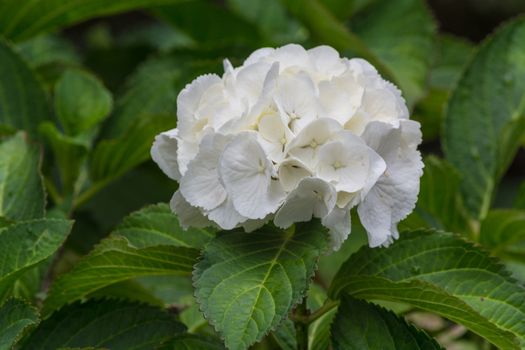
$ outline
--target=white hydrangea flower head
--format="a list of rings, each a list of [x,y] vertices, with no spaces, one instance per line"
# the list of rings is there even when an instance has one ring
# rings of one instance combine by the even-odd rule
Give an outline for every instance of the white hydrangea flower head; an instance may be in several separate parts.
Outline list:
[[[223,77],[212,74],[199,77],[180,91],[177,102],[178,125],[176,129],[166,131],[156,137],[151,150],[152,158],[167,175],[181,184],[171,200],[171,208],[178,216],[183,227],[201,227],[214,225],[226,230],[241,227],[249,232],[272,220],[277,227],[286,228],[294,223],[319,218],[330,231],[333,249],[337,250],[350,232],[350,210],[356,207],[360,219],[368,234],[370,247],[386,246],[398,237],[397,224],[413,210],[418,194],[423,165],[417,146],[421,143],[420,124],[409,119],[408,110],[399,90],[380,76],[366,60],[341,58],[332,47],[322,46],[307,50],[298,45],[287,45],[280,48],[263,48],[252,53],[240,67],[235,68],[225,60]]]

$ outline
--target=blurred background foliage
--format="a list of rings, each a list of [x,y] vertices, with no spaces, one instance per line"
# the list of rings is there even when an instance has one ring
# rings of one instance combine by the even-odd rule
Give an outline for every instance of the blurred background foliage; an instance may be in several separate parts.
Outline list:
[[[15,294],[39,301],[45,289],[40,282],[69,270],[78,259],[87,253],[128,214],[148,204],[168,201],[176,187],[149,159],[149,148],[156,133],[176,126],[176,98],[180,90],[195,77],[206,72],[222,73],[222,62],[226,57],[236,66],[252,51],[263,46],[278,46],[292,42],[311,47],[321,44],[333,45],[344,56],[366,58],[402,89],[413,118],[422,122],[424,137],[423,152],[427,158],[419,206],[432,214],[457,205],[458,199],[451,194],[459,191],[455,170],[437,158],[443,155],[440,137],[443,113],[450,93],[482,40],[501,24],[525,11],[525,2],[520,0],[187,0],[67,1],[63,0],[29,1],[3,0],[0,4],[0,133],[9,136],[17,129],[25,129],[34,140],[44,144],[42,171],[48,198],[48,217],[72,217],[76,223],[50,275],[42,276],[48,265],[43,264],[27,273],[18,283]],[[193,302],[189,279],[148,277],[125,282],[98,291],[97,295],[123,296],[124,292],[136,299],[182,309],[181,318],[190,329],[213,333],[203,320]],[[494,207],[515,212],[512,221],[523,230],[525,203],[525,153],[522,146],[505,174],[494,198]],[[450,349],[476,349],[482,344],[477,336],[436,316],[411,311],[402,305],[387,305],[426,329]],[[343,261],[367,241],[365,235],[356,218],[351,237],[339,252],[321,259],[315,287],[311,289],[312,303],[325,297],[322,286],[327,286]],[[501,252],[518,279],[525,282],[525,247],[517,246]],[[433,226],[468,233],[471,225],[460,209],[451,214],[436,215],[445,220]],[[402,225],[413,228],[429,220],[417,211]],[[480,235],[501,221],[495,211],[490,213]],[[277,336],[258,346],[271,346],[285,338]],[[441,198],[432,198],[438,186]],[[447,185],[446,192],[440,187],[445,181]]]

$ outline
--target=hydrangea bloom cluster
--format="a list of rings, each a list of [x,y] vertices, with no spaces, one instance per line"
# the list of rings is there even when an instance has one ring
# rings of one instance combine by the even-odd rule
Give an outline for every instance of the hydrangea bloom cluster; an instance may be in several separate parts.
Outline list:
[[[330,231],[333,249],[338,249],[350,232],[350,209],[356,206],[360,220],[367,231],[371,247],[390,244],[398,235],[396,225],[413,210],[418,194],[423,165],[417,147],[421,140],[420,124],[410,120],[405,102],[397,88],[383,79],[366,60],[341,58],[333,48],[322,46],[307,50],[298,45],[288,45],[277,49],[263,48],[252,53],[240,67],[235,68],[226,60],[223,77],[213,74],[200,76],[180,92],[177,102],[178,128],[157,135],[151,151],[152,157],[165,173],[181,184],[171,200],[171,208],[178,215],[181,225],[199,227],[215,225],[223,229],[242,227],[249,232],[272,220],[277,227],[287,228],[294,223],[319,218]]]

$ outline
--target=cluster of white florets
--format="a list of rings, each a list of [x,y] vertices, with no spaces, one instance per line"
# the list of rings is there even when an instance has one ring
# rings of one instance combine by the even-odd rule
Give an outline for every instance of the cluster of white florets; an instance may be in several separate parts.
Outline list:
[[[423,165],[417,147],[421,140],[420,124],[408,119],[408,109],[397,87],[383,79],[369,63],[361,59],[343,59],[333,48],[322,46],[307,50],[297,45],[289,45],[276,49],[266,48],[255,51],[240,67],[235,68],[226,60],[223,77],[213,74],[200,76],[179,93],[177,104],[178,128],[158,134],[152,148],[152,157],[170,178],[179,181],[180,185],[170,204],[184,227],[216,225],[225,230],[243,226],[248,232],[271,220],[279,227],[286,228],[295,222],[308,221],[313,217],[320,218],[331,234],[333,248],[337,249],[350,232],[350,209],[356,206],[360,220],[368,233],[370,246],[388,245],[398,235],[396,225],[412,211],[416,202]]]

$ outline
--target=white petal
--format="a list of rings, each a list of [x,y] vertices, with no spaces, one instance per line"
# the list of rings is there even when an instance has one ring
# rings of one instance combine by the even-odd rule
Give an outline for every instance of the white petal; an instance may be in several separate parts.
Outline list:
[[[206,218],[199,208],[190,205],[184,198],[180,193],[180,191],[176,191],[172,197],[170,201],[170,207],[173,212],[178,216],[179,223],[183,229],[187,229],[189,227],[193,227],[200,228],[214,226],[213,223]]]
[[[207,210],[213,209],[220,205],[225,200],[227,195],[226,191],[219,180],[218,163],[223,150],[230,139],[229,137],[217,133],[206,135],[201,142],[198,154],[189,164],[186,172],[180,181],[180,185],[179,189],[187,201],[192,205],[201,207]]]
[[[237,74],[235,84],[235,98],[244,99],[246,100],[248,106],[253,106],[257,101],[261,95],[263,90],[265,80],[272,66],[268,63],[264,62],[259,62],[240,68]],[[278,67],[277,72],[278,74]]]
[[[224,230],[230,230],[236,227],[247,220],[247,218],[238,213],[238,212],[234,207],[232,201],[228,198],[219,206],[212,210],[207,213],[208,218],[216,223],[220,227]]]
[[[378,180],[360,204],[357,211],[369,237],[369,246],[374,247],[387,243],[397,236],[397,223],[403,219],[414,209],[419,191],[419,183],[423,165],[420,154],[411,142],[407,142],[405,138],[419,138],[414,129],[414,121],[402,121],[398,129],[384,123],[377,122],[370,124],[365,131],[364,137],[382,158],[386,161],[387,167],[385,172]]]
[[[275,225],[282,228],[288,227],[295,222],[302,222],[309,221],[313,217],[321,218],[325,216],[332,210],[335,205],[336,199],[336,193],[334,187],[320,179],[310,177],[302,179],[296,189],[291,192],[287,197],[282,207],[278,210],[274,220]]]
[[[326,76],[328,79],[335,75],[341,74],[346,68],[341,59],[338,52],[330,46],[322,45],[308,50],[307,52],[309,56],[312,63],[314,69],[318,72]]]
[[[178,127],[181,127],[180,123],[194,118],[195,111],[197,110],[203,96],[208,89],[215,84],[221,84],[221,78],[215,74],[206,74],[198,77],[184,88],[179,94],[177,98],[177,114],[179,122]]]
[[[364,89],[360,84],[359,85],[350,71],[348,71],[342,75],[335,77],[328,81],[324,81],[319,84],[319,97],[323,110],[324,116],[335,119],[343,125],[351,119],[361,105],[364,93]]]
[[[177,159],[178,143],[176,138],[178,130],[176,128],[168,131],[163,132],[156,136],[150,152],[152,158],[163,172],[169,177],[174,180],[179,180],[181,176]]]
[[[274,94],[274,100],[279,110],[289,118],[288,124],[290,128],[294,133],[298,133],[301,129],[312,121],[317,118],[319,109],[316,88],[312,80],[306,73],[302,73],[291,75],[283,75],[279,76],[276,90]]]
[[[232,142],[227,145],[221,157],[219,170],[222,182],[233,201],[233,205],[240,214],[251,219],[259,219],[263,218],[268,214],[274,212],[283,200],[284,192],[278,183],[272,180],[273,166],[259,144],[254,133],[246,132],[236,136]]]
[[[350,208],[346,207],[342,208],[335,206],[329,214],[322,219],[322,223],[325,227],[329,228],[329,232],[331,241],[331,246],[334,251],[339,250],[342,244],[347,238],[351,231],[351,225]]]
[[[199,143],[196,141],[188,141],[181,139],[177,137],[178,144],[177,155],[178,162],[180,174],[182,176],[186,173],[188,165],[195,157],[197,155],[199,148]]]
[[[278,175],[281,184],[285,191],[291,191],[296,188],[300,181],[304,178],[313,175],[312,171],[303,163],[299,160],[294,158],[289,158],[281,163],[279,166]]]
[[[289,44],[276,49],[271,56],[270,56],[272,60],[279,62],[282,69],[285,69],[292,66],[296,66],[305,68],[309,67],[309,57],[306,51],[302,46],[295,44]]]
[[[246,66],[255,63],[259,62],[265,58],[266,58],[274,53],[275,49],[273,48],[260,48],[252,53],[249,57],[245,60],[243,65]]]
[[[326,181],[333,183],[337,191],[354,192],[360,190],[365,186],[370,166],[369,149],[359,137],[355,136],[348,132],[340,133],[342,139],[329,142],[320,147],[318,155],[317,175]]]
[[[310,167],[313,167],[316,161],[316,156],[318,147],[324,144],[331,139],[333,135],[342,130],[341,125],[335,120],[327,118],[321,118],[313,121],[304,127],[294,139],[290,143],[285,150],[295,158],[299,159]]]

